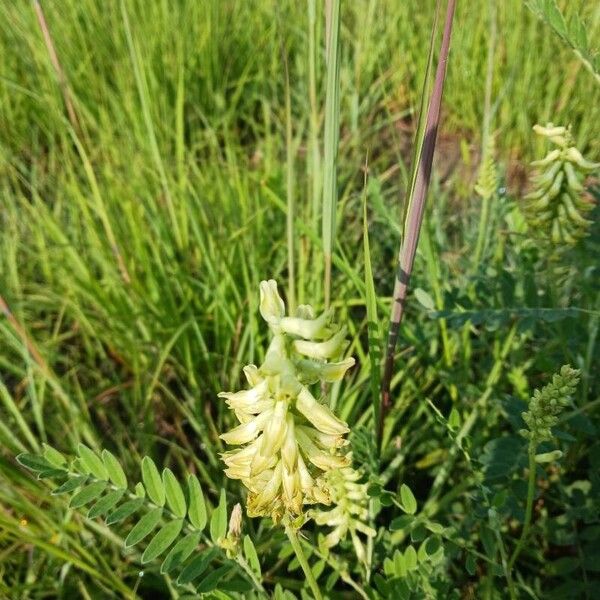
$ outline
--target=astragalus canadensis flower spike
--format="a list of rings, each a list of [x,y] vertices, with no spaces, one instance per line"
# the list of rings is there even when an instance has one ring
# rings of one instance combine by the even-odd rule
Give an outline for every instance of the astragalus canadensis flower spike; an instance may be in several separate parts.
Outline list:
[[[347,467],[351,459],[340,451],[348,442],[344,437],[349,430],[347,424],[335,416],[329,408],[317,400],[310,388],[312,384],[339,381],[354,363],[354,358],[342,358],[347,345],[345,328],[331,325],[331,311],[326,311],[316,318],[310,305],[301,305],[293,316],[285,314],[285,306],[274,279],[260,283],[260,313],[271,329],[272,339],[261,367],[249,365],[243,369],[250,388],[236,392],[224,392],[219,395],[235,413],[240,425],[220,436],[226,443],[239,447],[222,455],[228,477],[241,480],[248,490],[247,509],[249,516],[270,516],[277,523],[285,516],[289,520],[304,513],[304,505],[318,503],[329,504],[332,500],[331,486],[325,474],[332,470]]]
[[[538,448],[541,443],[551,441],[553,437],[552,428],[558,424],[560,413],[572,403],[572,398],[580,378],[580,371],[572,368],[568,365],[563,365],[559,372],[553,375],[552,381],[541,389],[535,389],[534,393],[529,402],[528,411],[521,413],[528,429],[521,429],[520,433],[528,440],[528,478],[525,514],[521,535],[515,548],[508,561],[508,571],[512,568],[526,543],[531,525],[536,484],[537,464],[550,462],[562,458],[562,452],[557,450],[540,454],[536,454]],[[511,598],[516,598],[515,592],[511,588]]]
[[[358,559],[365,563],[367,554],[363,542],[358,534],[360,533],[368,537],[376,536],[376,531],[365,523],[369,518],[368,507],[369,497],[367,493],[367,484],[359,482],[362,474],[351,466],[329,471],[325,476],[332,496],[333,508],[323,509],[316,508],[309,511],[309,515],[319,525],[326,525],[333,528],[331,532],[324,537],[323,544],[327,549],[335,547],[349,532]]]
[[[567,247],[575,245],[579,239],[586,236],[591,222],[584,217],[595,207],[591,197],[586,197],[583,181],[585,176],[600,168],[600,163],[594,163],[585,159],[575,145],[569,128],[550,123],[545,127],[536,124],[533,129],[539,135],[548,139],[554,146],[543,159],[531,163],[538,169],[533,179],[533,189],[525,198],[524,213],[532,230],[537,237],[550,240],[554,246],[563,246]]]
[[[580,377],[580,371],[572,368],[568,365],[563,365],[559,373],[554,374],[552,381],[540,390],[536,389],[529,402],[528,411],[521,413],[527,427],[520,432],[534,446],[552,439],[551,428],[558,424],[560,413],[570,405]]]

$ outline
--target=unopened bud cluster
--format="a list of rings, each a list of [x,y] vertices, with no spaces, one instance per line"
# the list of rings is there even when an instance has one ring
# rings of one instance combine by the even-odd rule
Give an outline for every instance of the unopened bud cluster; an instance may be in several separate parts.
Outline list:
[[[498,175],[496,163],[494,158],[495,150],[495,139],[490,135],[483,153],[481,164],[475,189],[476,193],[484,200],[489,199],[495,195],[498,184]]]
[[[335,547],[349,533],[351,537],[357,557],[364,562],[366,558],[366,553],[363,542],[357,534],[361,533],[368,537],[374,537],[377,532],[366,524],[368,517],[368,503],[367,484],[359,483],[361,476],[360,472],[351,467],[347,467],[330,471],[325,476],[330,487],[334,507],[330,509],[313,509],[308,513],[318,525],[326,525],[334,529],[324,538],[324,547],[329,548]]]
[[[536,124],[533,129],[538,134],[546,138],[557,147],[552,150],[542,159],[531,164],[539,169],[533,179],[533,191],[526,196],[523,207],[526,218],[533,231],[538,237],[550,239],[555,246],[564,244],[570,246],[576,244],[579,239],[586,236],[591,222],[584,217],[594,206],[592,199],[585,196],[583,180],[586,175],[600,168],[600,163],[594,163],[586,160],[575,146],[569,128],[549,124],[545,127]]]
[[[304,505],[331,502],[330,486],[323,475],[331,470],[346,467],[350,459],[339,450],[348,443],[343,436],[349,431],[348,426],[315,398],[309,386],[314,383],[339,381],[354,363],[354,358],[341,359],[347,346],[345,329],[331,325],[331,311],[326,311],[317,318],[309,305],[301,305],[293,316],[286,316],[284,303],[279,294],[274,279],[260,283],[260,313],[274,334],[261,367],[247,365],[244,370],[250,389],[219,394],[235,413],[240,425],[220,436],[226,443],[240,448],[223,453],[222,457],[227,467],[224,473],[231,478],[241,480],[248,489],[247,509],[249,516],[271,516],[277,523],[284,515],[293,516],[302,514]]]
[[[540,390],[536,389],[529,403],[529,410],[521,415],[529,428],[520,432],[524,437],[537,444],[552,439],[551,428],[557,425],[558,417],[564,408],[570,405],[572,396],[579,381],[580,370],[572,369],[569,365],[564,365],[559,372],[553,376],[552,382]]]

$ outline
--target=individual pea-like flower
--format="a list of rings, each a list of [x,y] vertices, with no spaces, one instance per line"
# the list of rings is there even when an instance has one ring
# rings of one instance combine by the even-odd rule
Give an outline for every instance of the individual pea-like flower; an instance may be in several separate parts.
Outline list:
[[[325,476],[329,486],[334,507],[330,509],[311,509],[308,514],[319,525],[326,525],[334,529],[324,538],[322,544],[328,549],[334,547],[349,534],[351,539],[358,559],[364,562],[366,558],[366,552],[363,542],[358,534],[361,533],[369,538],[376,535],[375,530],[365,523],[369,519],[367,485],[359,482],[362,474],[350,466],[343,468],[329,471]]]
[[[260,311],[273,335],[263,363],[260,367],[249,365],[243,369],[250,388],[242,391],[219,393],[240,422],[238,426],[220,436],[227,444],[240,447],[222,454],[228,477],[241,480],[248,490],[247,511],[250,516],[271,516],[277,523],[284,515],[293,516],[302,515],[305,504],[330,503],[331,497],[328,480],[324,476],[328,471],[346,467],[351,460],[340,451],[347,443],[344,437],[349,430],[347,425],[313,395],[309,386],[321,382],[339,381],[354,363],[354,358],[341,358],[347,346],[345,329],[331,325],[332,311],[326,311],[317,318],[309,305],[300,306],[294,316],[285,316],[285,304],[279,295],[274,279],[260,283]]]

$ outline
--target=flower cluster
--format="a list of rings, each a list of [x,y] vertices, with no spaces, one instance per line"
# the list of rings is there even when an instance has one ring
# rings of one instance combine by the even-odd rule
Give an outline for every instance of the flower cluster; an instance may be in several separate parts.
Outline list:
[[[309,516],[313,518],[318,525],[326,525],[334,528],[324,539],[323,544],[327,549],[336,546],[349,532],[350,534],[358,560],[365,561],[366,553],[362,540],[358,537],[358,532],[370,537],[376,536],[376,531],[364,523],[368,520],[368,503],[367,484],[358,482],[361,478],[361,473],[350,466],[345,468],[329,471],[325,476],[331,490],[332,500],[335,506],[330,510],[314,509],[309,512]]]
[[[576,244],[577,240],[586,236],[591,222],[584,217],[594,206],[590,198],[585,198],[583,180],[585,176],[600,167],[600,163],[594,163],[586,160],[575,146],[569,128],[549,124],[545,127],[538,125],[534,126],[534,132],[546,138],[556,146],[541,160],[536,161],[531,164],[539,169],[533,180],[533,191],[525,197],[524,213],[533,231],[541,238],[551,240],[554,245],[565,244],[569,246]]]
[[[223,453],[222,458],[227,467],[224,473],[231,478],[241,480],[248,489],[247,509],[249,516],[271,516],[276,523],[285,515],[301,515],[305,504],[322,503],[328,504],[331,500],[330,488],[324,474],[331,470],[346,467],[351,460],[339,450],[347,444],[344,436],[349,430],[347,424],[335,416],[330,409],[315,398],[309,386],[314,383],[339,381],[354,363],[354,358],[341,359],[347,346],[345,329],[331,325],[331,311],[326,311],[317,318],[309,305],[300,306],[294,316],[285,316],[285,304],[279,295],[274,279],[260,283],[260,313],[274,334],[261,367],[247,365],[244,370],[250,389],[219,394],[234,412],[241,425],[220,436],[224,441],[240,448]]]
[[[521,414],[529,429],[521,429],[521,434],[535,444],[552,439],[551,428],[558,424],[558,416],[565,407],[569,406],[573,394],[579,381],[580,370],[572,369],[569,365],[564,365],[559,372],[553,376],[552,382],[540,390],[536,389],[529,403],[529,410]]]

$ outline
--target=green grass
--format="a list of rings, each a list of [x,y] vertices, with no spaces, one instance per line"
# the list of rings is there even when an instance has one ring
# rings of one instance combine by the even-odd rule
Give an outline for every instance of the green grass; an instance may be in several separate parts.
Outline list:
[[[243,364],[261,361],[266,339],[258,314],[258,281],[272,276],[288,289],[288,247],[295,246],[297,302],[321,302],[324,297],[320,215],[324,164],[316,141],[323,136],[326,79],[322,3],[217,0],[168,2],[66,0],[43,5],[81,127],[74,129],[67,118],[60,89],[31,5],[25,1],[0,5],[0,293],[13,317],[0,319],[0,591],[14,598],[134,597],[133,589],[168,591],[152,570],[140,581],[136,551],[123,552],[117,534],[73,511],[15,465],[14,455],[46,441],[69,453],[80,443],[111,449],[132,473],[145,453],[177,471],[195,469],[213,507],[224,485],[234,501],[240,489],[222,476],[219,434],[232,421],[215,394],[238,385]],[[598,425],[597,339],[600,310],[597,297],[598,230],[569,257],[569,267],[536,269],[536,250],[526,243],[515,209],[520,174],[543,150],[530,131],[535,122],[571,123],[580,149],[593,161],[600,156],[600,89],[572,53],[517,0],[498,1],[498,34],[492,83],[491,129],[508,192],[490,206],[490,238],[480,262],[472,262],[479,224],[479,200],[473,192],[484,109],[488,33],[487,6],[458,2],[430,200],[412,285],[430,294],[446,319],[433,318],[417,301],[408,303],[392,386],[394,404],[384,427],[381,483],[394,491],[408,481],[428,516],[454,529],[461,544],[497,562],[499,556],[470,535],[488,526],[475,521],[479,463],[487,443],[510,431],[512,403],[523,400],[564,362],[583,370],[568,478],[548,496],[550,518],[560,516],[560,502],[569,507],[567,521],[583,526],[573,481],[592,479],[599,449],[591,428]],[[357,0],[343,3],[340,34],[340,132],[338,192],[331,299],[341,321],[348,320],[358,367],[343,388],[333,386],[333,406],[357,430],[372,420],[367,313],[387,315],[415,122],[426,64],[434,1]],[[562,522],[550,520],[539,550],[523,550],[525,581],[537,596],[564,583],[545,563],[593,549],[592,532],[559,553]],[[457,541],[449,555],[448,571],[457,588],[490,599],[499,580],[483,561],[477,577],[464,572],[465,555]],[[363,256],[362,168],[367,153],[370,259],[377,298],[373,298]],[[260,554],[276,562],[277,551],[264,524],[245,521]],[[592,2],[568,3],[586,16],[590,39],[600,31],[600,15]],[[582,559],[572,577],[594,582],[593,561]],[[300,575],[282,569],[271,572],[267,585],[292,579],[297,587]],[[286,234],[287,206],[295,206],[295,245]],[[518,318],[501,310],[550,308],[545,320],[535,312]],[[517,539],[519,511],[502,525],[508,538]],[[469,325],[456,312],[491,310]],[[288,114],[283,50],[288,59],[290,109]],[[460,421],[451,429],[446,420],[454,407]],[[401,543],[411,532],[398,530],[394,542]],[[567,307],[583,309],[574,318]]]

